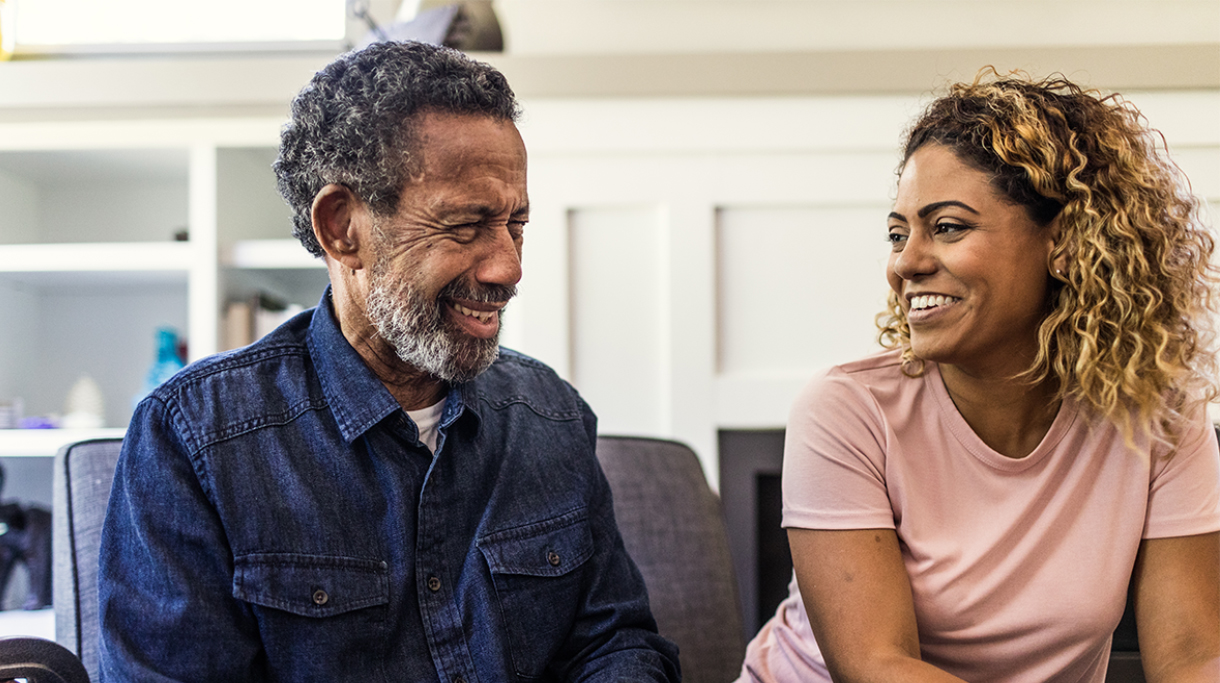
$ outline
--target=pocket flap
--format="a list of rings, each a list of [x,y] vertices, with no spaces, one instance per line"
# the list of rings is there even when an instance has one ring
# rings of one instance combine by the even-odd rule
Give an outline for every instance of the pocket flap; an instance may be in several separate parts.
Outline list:
[[[593,554],[593,543],[585,509],[580,509],[548,520],[495,532],[480,539],[479,546],[493,573],[546,577],[562,575],[575,570]]]
[[[388,568],[385,562],[372,559],[283,553],[260,553],[240,556],[235,559],[233,594],[237,599],[303,616],[324,617],[389,603]]]

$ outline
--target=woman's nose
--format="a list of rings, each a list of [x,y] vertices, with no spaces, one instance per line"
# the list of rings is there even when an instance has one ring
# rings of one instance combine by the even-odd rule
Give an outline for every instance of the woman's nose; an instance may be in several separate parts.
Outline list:
[[[891,260],[891,267],[895,275],[905,280],[912,280],[936,271],[937,263],[930,241],[917,233],[908,237],[901,251],[896,253]]]

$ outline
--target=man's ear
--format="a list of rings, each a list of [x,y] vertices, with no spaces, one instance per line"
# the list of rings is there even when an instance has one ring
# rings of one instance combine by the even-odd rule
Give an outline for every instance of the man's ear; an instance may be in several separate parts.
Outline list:
[[[327,184],[315,195],[311,210],[311,218],[315,236],[328,256],[346,268],[354,270],[364,267],[359,255],[363,224],[368,218],[368,210],[349,188],[338,184]]]

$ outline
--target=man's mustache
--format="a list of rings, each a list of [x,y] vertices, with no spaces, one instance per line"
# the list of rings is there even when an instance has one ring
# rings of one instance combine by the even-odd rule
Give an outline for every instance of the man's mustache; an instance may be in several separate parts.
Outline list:
[[[517,287],[510,285],[481,285],[455,280],[444,287],[438,295],[438,300],[464,300],[483,303],[502,303],[510,300],[517,295]]]

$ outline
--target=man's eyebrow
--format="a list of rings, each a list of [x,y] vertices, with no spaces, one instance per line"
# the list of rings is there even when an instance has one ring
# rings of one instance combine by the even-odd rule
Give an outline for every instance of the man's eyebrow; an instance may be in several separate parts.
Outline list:
[[[463,204],[443,205],[444,211],[456,216],[472,216],[485,217],[498,215],[502,214],[502,208],[482,203]],[[513,211],[511,216],[528,215],[529,211],[528,204]]]
[[[953,206],[961,208],[975,215],[979,215],[979,212],[970,206],[962,202],[954,200],[945,200],[947,201],[936,202],[926,205],[918,211],[918,216],[922,218],[939,209],[949,206]]]

